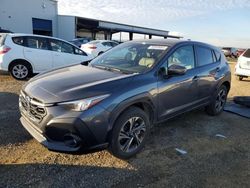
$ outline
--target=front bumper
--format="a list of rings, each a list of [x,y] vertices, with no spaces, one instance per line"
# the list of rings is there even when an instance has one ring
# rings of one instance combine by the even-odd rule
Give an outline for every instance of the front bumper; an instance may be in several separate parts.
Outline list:
[[[96,106],[86,111],[82,112],[74,112],[70,111],[62,106],[52,105],[47,106],[41,103],[36,99],[30,97],[23,92],[22,91],[19,100],[19,106],[22,117],[20,118],[21,122],[27,131],[38,141],[50,150],[62,152],[79,152],[93,149],[97,149],[102,148],[107,146],[108,123],[107,119],[108,115],[107,111],[100,107]]]
[[[66,146],[63,142],[50,141],[34,126],[30,121],[23,117],[21,117],[20,120],[25,129],[39,142],[50,150],[65,152],[75,152],[79,150],[80,148],[80,146],[76,147],[70,147]]]
[[[101,149],[107,147],[108,143],[98,144],[97,142],[91,133],[81,120],[76,118],[68,119],[60,119],[56,121],[51,122],[51,124],[47,127],[51,128],[43,132],[25,116],[21,116],[20,120],[24,128],[39,142],[43,145],[50,150],[59,152],[68,153],[81,153],[89,150],[96,149]],[[62,136],[60,139],[59,137],[63,135],[61,134],[74,135],[78,138],[78,142],[76,146],[68,146]],[[48,137],[49,136],[54,138],[59,138],[59,140],[54,140]],[[64,128],[67,127],[69,128]],[[80,135],[82,136],[77,136]]]
[[[239,76],[250,77],[250,69],[243,69],[238,66],[237,66],[235,70],[235,75]]]

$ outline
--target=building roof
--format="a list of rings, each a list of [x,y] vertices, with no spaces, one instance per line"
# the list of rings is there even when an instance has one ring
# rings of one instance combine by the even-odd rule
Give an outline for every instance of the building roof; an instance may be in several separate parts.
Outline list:
[[[150,28],[137,26],[119,23],[94,19],[80,17],[74,16],[72,16],[76,18],[77,22],[77,27],[82,28],[80,27],[85,28],[100,30],[106,30],[110,31],[114,33],[119,32],[129,32],[134,33],[151,35],[158,36],[176,38],[184,38],[180,36],[177,36],[169,35],[169,31],[157,29]],[[58,15],[61,16],[68,16],[66,15]]]

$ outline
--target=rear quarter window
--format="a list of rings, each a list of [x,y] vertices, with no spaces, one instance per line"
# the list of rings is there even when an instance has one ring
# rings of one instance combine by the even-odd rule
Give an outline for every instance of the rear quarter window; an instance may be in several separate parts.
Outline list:
[[[12,37],[12,40],[15,44],[24,46],[24,37]]]

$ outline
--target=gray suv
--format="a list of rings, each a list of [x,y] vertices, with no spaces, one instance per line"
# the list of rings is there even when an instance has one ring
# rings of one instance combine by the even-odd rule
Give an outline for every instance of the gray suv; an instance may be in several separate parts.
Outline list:
[[[142,41],[131,41],[119,45],[89,62],[52,71],[38,75],[25,84],[21,91],[19,103],[21,114],[21,121],[23,125],[31,135],[50,150],[68,153],[69,152],[81,153],[90,150],[107,148],[115,156],[125,159],[133,156],[142,149],[148,137],[150,128],[156,123],[161,122],[188,111],[205,106],[208,114],[215,115],[221,113],[226,102],[227,96],[230,89],[231,75],[226,59],[221,50],[213,46],[199,42],[175,40],[144,40]]]

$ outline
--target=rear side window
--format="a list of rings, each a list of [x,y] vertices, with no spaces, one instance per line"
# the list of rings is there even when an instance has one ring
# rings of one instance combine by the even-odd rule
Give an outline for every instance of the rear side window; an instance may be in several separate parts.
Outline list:
[[[6,36],[7,35],[3,34],[1,35],[0,33],[0,46],[4,45],[5,40]]]
[[[247,49],[243,54],[242,56],[249,58],[250,58],[250,49]]]
[[[111,45],[114,47],[118,45],[117,43],[113,42],[111,42]]]
[[[22,45],[23,47],[24,43],[24,38],[22,37],[12,37],[12,41],[16,44],[18,45]]]
[[[77,48],[75,48],[75,54],[80,55],[87,56],[87,54],[81,50]]]
[[[196,49],[197,56],[198,66],[202,66],[210,64],[214,62],[213,53],[211,49],[205,47],[197,46]]]
[[[46,38],[32,37],[27,37],[26,39],[27,47],[32,48],[39,49],[48,50],[48,47]]]
[[[107,47],[113,47],[111,43],[109,42],[104,42],[101,44]]]

